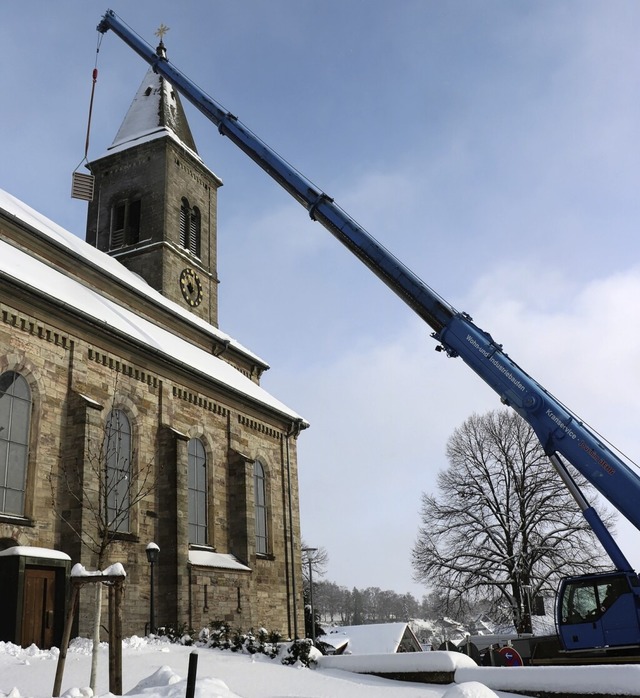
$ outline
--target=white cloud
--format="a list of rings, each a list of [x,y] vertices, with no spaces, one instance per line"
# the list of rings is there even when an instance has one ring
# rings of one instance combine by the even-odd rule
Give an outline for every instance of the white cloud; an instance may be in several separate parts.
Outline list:
[[[418,523],[419,493],[434,490],[436,472],[445,466],[444,451],[447,438],[470,414],[500,407],[496,396],[459,360],[448,360],[436,353],[425,327],[417,321],[408,323],[399,337],[380,337],[379,343],[348,346],[322,362],[289,378],[297,384],[291,391],[299,396],[296,405],[313,425],[300,439],[303,526],[306,538],[329,549],[331,580],[348,585],[398,586],[399,570],[410,576],[409,558]],[[496,272],[477,281],[467,305],[476,307],[483,328],[504,344],[511,357],[567,405],[622,447],[640,454],[635,393],[640,371],[640,325],[633,321],[634,300],[640,296],[640,268],[597,280],[572,292],[559,275],[533,272],[524,268],[502,275]],[[630,558],[638,546],[628,544],[639,534],[620,521],[620,543]],[[544,289],[542,304],[531,290],[534,282]]]

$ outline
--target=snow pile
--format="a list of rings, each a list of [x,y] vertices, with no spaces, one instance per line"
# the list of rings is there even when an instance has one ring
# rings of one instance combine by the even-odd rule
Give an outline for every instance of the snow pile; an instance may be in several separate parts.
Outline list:
[[[498,698],[497,694],[486,686],[476,681],[453,685],[448,689],[442,698]]]
[[[155,673],[139,682],[127,695],[134,696],[147,697],[154,696],[162,696],[166,698],[181,698],[186,695],[186,680],[177,675],[169,666],[162,666]],[[196,698],[240,698],[237,694],[232,692],[223,681],[213,678],[206,678],[197,682],[195,694]]]
[[[122,564],[120,563],[116,563],[101,571],[89,571],[84,566],[79,563],[76,563],[71,570],[71,577],[107,576],[117,576],[126,577],[126,573]]]

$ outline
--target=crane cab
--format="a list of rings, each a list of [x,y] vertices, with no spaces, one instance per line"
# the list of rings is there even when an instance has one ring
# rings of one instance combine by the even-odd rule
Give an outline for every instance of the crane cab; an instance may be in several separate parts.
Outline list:
[[[596,575],[588,575],[566,578],[561,583],[556,604],[556,620],[559,637],[565,651],[628,646],[638,646],[640,642],[640,583],[635,573],[613,572]]]

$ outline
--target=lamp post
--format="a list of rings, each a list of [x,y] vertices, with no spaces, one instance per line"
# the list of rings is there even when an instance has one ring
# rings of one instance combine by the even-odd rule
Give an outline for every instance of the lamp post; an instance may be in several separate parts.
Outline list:
[[[155,594],[154,571],[155,565],[158,561],[160,549],[156,543],[152,542],[147,545],[146,550],[147,559],[150,565],[150,614],[149,633],[153,634],[156,628],[155,615]]]
[[[317,552],[318,548],[302,548],[302,552],[306,553],[307,557],[309,576],[310,603],[311,617],[311,636],[313,645],[315,646],[316,640],[315,617],[313,594],[313,583],[312,564],[313,560],[312,553]]]

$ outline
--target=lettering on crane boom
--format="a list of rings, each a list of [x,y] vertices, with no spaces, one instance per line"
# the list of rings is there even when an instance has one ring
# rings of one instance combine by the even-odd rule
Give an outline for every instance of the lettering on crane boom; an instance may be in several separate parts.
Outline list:
[[[499,362],[494,356],[492,356],[490,351],[479,344],[472,335],[468,334],[466,339],[477,351],[491,362],[516,388],[523,392],[526,392],[526,386],[521,383],[511,372],[508,367]]]
[[[573,431],[570,426],[564,423],[561,418],[556,415],[551,409],[547,409],[546,415],[558,426],[564,431],[566,435],[575,440],[578,436]]]
[[[578,446],[583,450],[599,465],[603,468],[602,469],[610,475],[614,475],[616,471],[613,467],[592,448],[584,441],[579,441]]]

